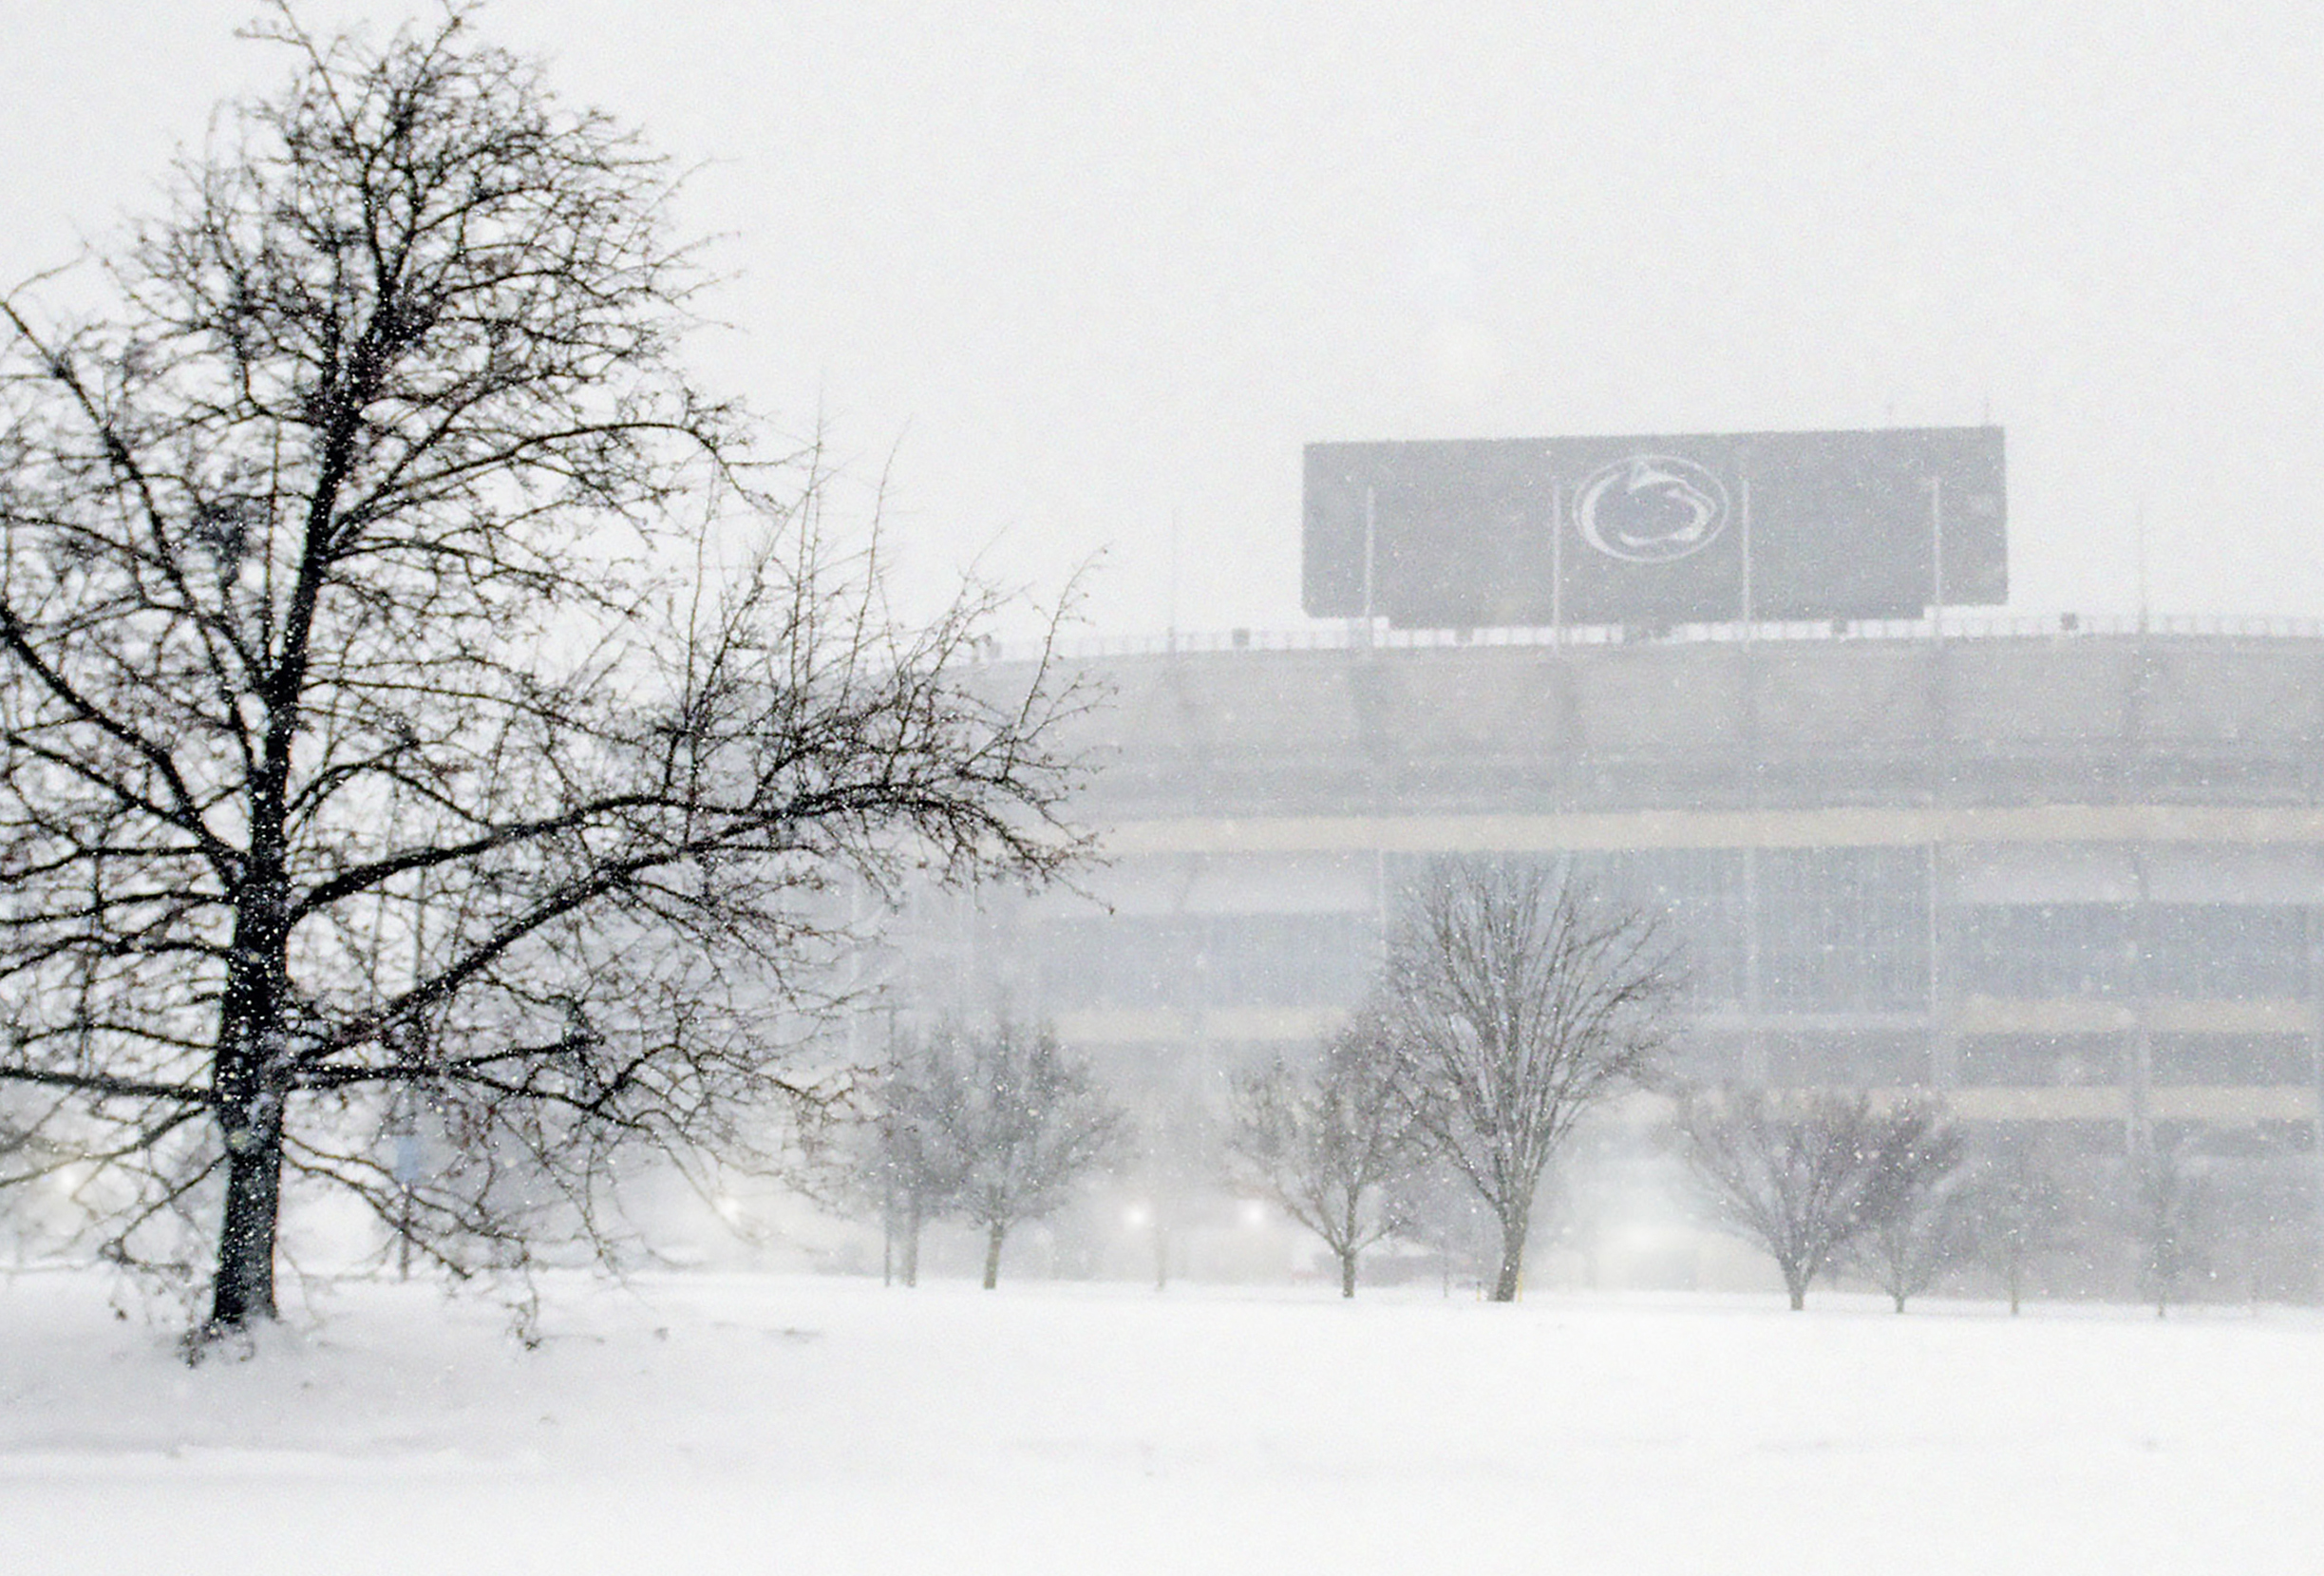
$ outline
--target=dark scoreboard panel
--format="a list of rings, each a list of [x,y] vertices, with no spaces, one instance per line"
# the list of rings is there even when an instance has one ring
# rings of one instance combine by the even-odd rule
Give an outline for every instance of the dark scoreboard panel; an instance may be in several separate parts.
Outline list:
[[[1382,616],[1400,628],[1917,617],[1933,603],[1993,606],[2008,597],[2003,430],[1983,427],[1852,431],[1310,445],[1306,449],[1303,606],[1313,617]]]

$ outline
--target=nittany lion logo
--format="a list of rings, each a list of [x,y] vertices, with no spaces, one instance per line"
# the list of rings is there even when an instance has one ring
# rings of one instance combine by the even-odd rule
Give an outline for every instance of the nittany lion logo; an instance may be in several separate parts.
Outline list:
[[[1609,465],[1588,476],[1577,492],[1574,506],[1575,522],[1584,541],[1600,552],[1629,562],[1660,563],[1686,558],[1709,545],[1725,528],[1730,514],[1727,490],[1712,473],[1693,462],[1670,456],[1639,455]]]

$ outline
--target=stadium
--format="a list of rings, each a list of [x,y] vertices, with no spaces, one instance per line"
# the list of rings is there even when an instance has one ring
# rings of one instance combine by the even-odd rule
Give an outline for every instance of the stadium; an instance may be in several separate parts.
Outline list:
[[[1253,632],[1085,650],[1071,665],[1113,693],[1071,742],[1098,766],[1079,815],[1103,832],[1106,859],[1085,890],[923,913],[913,953],[924,988],[1004,992],[1140,1084],[1168,1087],[1326,1034],[1369,988],[1397,903],[1433,859],[1562,860],[1604,893],[1656,913],[1685,960],[1677,1060],[1684,1077],[1777,1087],[1932,1092],[1968,1122],[2036,1129],[2066,1153],[2117,1157],[2156,1142],[2191,1146],[2267,1197],[2266,1216],[2303,1243],[2313,1238],[2319,1090],[2324,1087],[2324,626],[2265,621],[2022,618],[1947,606],[1940,591],[1900,618],[1893,596],[1840,598],[1814,618],[1700,619],[1697,602],[1648,601],[1633,620],[1465,627],[1366,610],[1285,636]],[[1951,541],[1922,548],[1905,577],[1979,579]],[[1310,451],[1309,608],[1317,608],[1316,453]],[[1381,594],[1387,543],[1367,540],[1364,596]],[[1380,489],[1370,488],[1367,538],[1384,534]],[[1444,612],[1447,580],[1408,576]],[[1512,579],[1504,553],[1479,596]],[[1984,553],[2001,553],[1998,510]]]

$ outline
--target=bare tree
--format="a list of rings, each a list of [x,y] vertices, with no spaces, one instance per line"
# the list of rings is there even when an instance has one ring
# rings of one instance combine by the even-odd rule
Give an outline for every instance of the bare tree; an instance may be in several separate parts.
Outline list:
[[[906,1035],[895,1037],[886,1056],[868,1083],[870,1111],[859,1133],[865,1145],[858,1154],[859,1183],[876,1201],[889,1244],[893,1270],[907,1287],[916,1286],[922,1228],[953,1208],[964,1182],[963,1158],[950,1139],[947,1115],[964,1101],[966,1070],[947,1037]]]
[[[46,321],[22,291],[0,301],[0,1002],[9,1016],[0,1079],[79,1096],[68,1147],[138,1184],[105,1230],[123,1256],[176,1220],[215,1219],[209,1328],[270,1318],[284,1185],[336,1183],[455,1272],[525,1258],[543,1198],[582,1232],[602,1232],[614,1157],[642,1146],[688,1164],[745,1147],[783,1111],[812,1111],[822,1089],[787,1044],[814,1027],[816,955],[838,937],[816,890],[837,869],[881,888],[909,864],[954,877],[1046,877],[1078,850],[1055,820],[1069,776],[1042,743],[1063,698],[1044,672],[1017,694],[989,694],[970,673],[988,598],[973,594],[921,629],[886,622],[873,568],[826,541],[817,462],[761,463],[744,412],[702,394],[676,359],[696,272],[666,234],[667,169],[604,116],[561,106],[528,63],[471,40],[469,7],[380,45],[311,35],[282,3],[254,30],[296,59],[284,92],[233,108],[207,153],[181,161],[171,206],[103,270],[113,308],[87,322]],[[427,1174],[399,1180],[385,1123],[405,1092]]]
[[[2213,1200],[2204,1177],[2182,1143],[2167,1143],[2149,1135],[2125,1162],[2123,1190],[2117,1205],[2122,1228],[2138,1253],[2138,1285],[2162,1319],[2191,1279],[2208,1271]]]
[[[1124,1180],[1136,1186],[1152,1253],[1156,1291],[1166,1290],[1174,1258],[1187,1229],[1198,1223],[1218,1197],[1221,1140],[1218,1119],[1202,1092],[1192,1079],[1145,1092],[1145,1097],[1136,1102],[1134,1155],[1124,1167]]]
[[[1876,1117],[1876,1149],[1862,1205],[1864,1223],[1851,1257],[1892,1300],[1897,1313],[1904,1313],[1908,1299],[1928,1290],[1960,1263],[1967,1253],[1967,1217],[1958,1175],[1965,1154],[1964,1134],[1931,1103],[1912,1102]]]
[[[1866,1094],[1814,1093],[1781,1102],[1756,1091],[1731,1090],[1682,1095],[1675,1126],[1681,1151],[1715,1221],[1773,1257],[1794,1310],[1804,1309],[1805,1293],[1818,1276],[1834,1270],[1847,1248],[1871,1223],[1887,1127]]]
[[[17,1229],[30,1212],[25,1206],[27,1184],[56,1175],[56,1158],[39,1139],[36,1124],[20,1119],[8,1104],[0,1102],[0,1225]],[[19,1234],[11,1228],[9,1235]]]
[[[1087,1064],[1065,1052],[1049,1027],[1034,1028],[1002,1014],[989,1028],[971,1031],[954,1024],[936,1031],[931,1046],[954,1071],[949,1081],[957,1097],[934,1113],[960,1178],[954,1207],[987,1237],[982,1285],[995,1288],[1006,1236],[1015,1225],[1063,1207],[1086,1177],[1117,1156],[1129,1135],[1123,1112],[1101,1092]]]
[[[1528,865],[1445,864],[1433,867],[1413,911],[1391,936],[1381,1015],[1414,1102],[1416,1120],[1434,1150],[1476,1189],[1501,1227],[1500,1260],[1490,1298],[1506,1301],[1518,1296],[1533,1203],[1548,1165],[1583,1112],[1655,1070],[1666,1042],[1662,1013],[1675,985],[1672,962],[1648,916],[1602,902],[1579,884],[1547,869]]]
[[[2039,1140],[2029,1133],[2003,1138],[1974,1163],[1967,1187],[1967,1214],[1970,1250],[1995,1277],[2003,1287],[2012,1316],[2018,1316],[2034,1266],[2043,1259],[2070,1247],[2069,1197],[2047,1163]]]
[[[1313,1068],[1294,1072],[1279,1057],[1235,1078],[1228,1142],[1238,1182],[1264,1193],[1304,1228],[1320,1238],[1339,1262],[1342,1297],[1354,1297],[1360,1254],[1402,1226],[1396,1187],[1422,1157],[1423,1144],[1411,1102],[1401,1083],[1395,1048],[1376,1017],[1365,1015],[1330,1039]]]

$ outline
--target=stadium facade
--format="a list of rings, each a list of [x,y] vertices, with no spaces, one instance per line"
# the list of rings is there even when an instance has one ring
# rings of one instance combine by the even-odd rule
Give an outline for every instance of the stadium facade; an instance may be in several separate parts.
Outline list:
[[[1398,902],[1433,859],[1555,860],[1661,917],[1686,960],[1680,1069],[1704,1081],[1938,1092],[1965,1118],[2044,1126],[2094,1152],[2196,1126],[2230,1151],[2281,1155],[2314,1149],[2324,1079],[2324,626],[2047,623],[1954,617],[1903,623],[1477,632],[1474,636],[1344,627],[1086,655],[1073,665],[1113,692],[1072,741],[1097,767],[1079,815],[1103,832],[1108,863],[1069,892],[924,912],[911,953],[923,997],[1006,995],[1141,1082],[1221,1067],[1325,1034],[1368,990]]]

